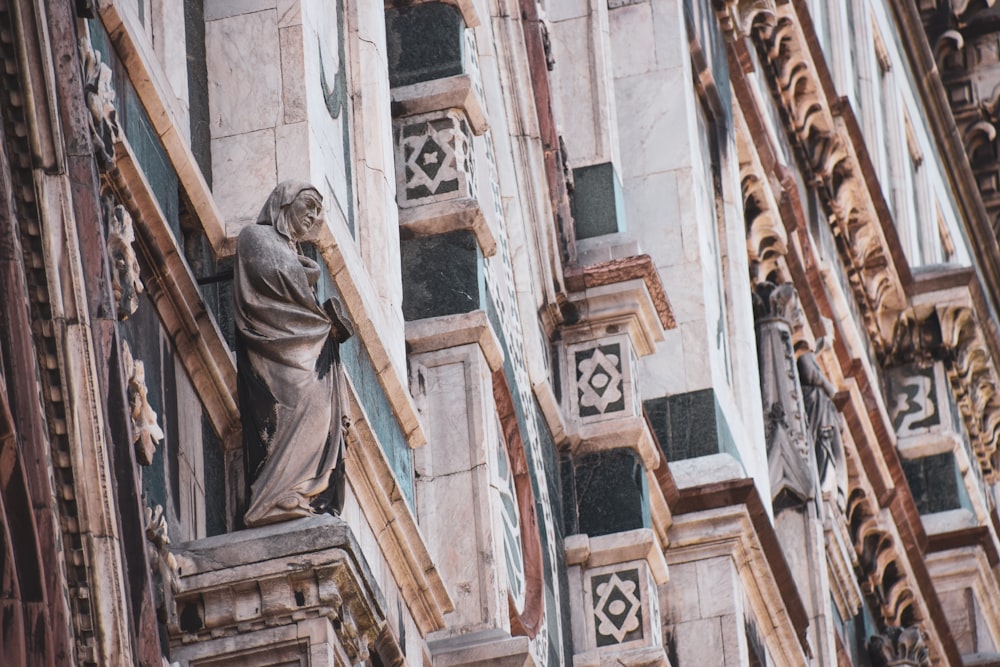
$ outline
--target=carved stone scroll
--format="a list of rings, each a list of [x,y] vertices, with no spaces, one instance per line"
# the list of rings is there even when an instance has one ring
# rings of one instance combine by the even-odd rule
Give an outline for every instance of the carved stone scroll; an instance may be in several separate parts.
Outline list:
[[[807,443],[805,413],[795,357],[792,344],[791,324],[798,309],[798,299],[794,287],[789,283],[777,286],[767,281],[756,285],[753,297],[757,328],[758,350],[765,424],[765,437],[768,455],[772,500],[781,505],[798,504],[815,497],[815,489],[813,457]]]

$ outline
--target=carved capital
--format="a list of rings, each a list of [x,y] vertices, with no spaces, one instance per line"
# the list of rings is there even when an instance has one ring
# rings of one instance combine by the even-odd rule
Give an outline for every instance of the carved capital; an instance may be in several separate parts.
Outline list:
[[[866,644],[873,667],[929,667],[931,663],[928,650],[924,642],[923,634],[918,625],[912,625],[905,628],[894,626],[888,627],[882,634],[871,637]]]

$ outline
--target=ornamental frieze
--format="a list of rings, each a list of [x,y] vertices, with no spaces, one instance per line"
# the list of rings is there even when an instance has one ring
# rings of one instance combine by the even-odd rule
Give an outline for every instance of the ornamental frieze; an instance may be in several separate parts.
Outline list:
[[[863,176],[862,164],[854,150],[852,136],[835,101],[829,99],[793,4],[776,5],[762,1],[733,0],[715,5],[723,27],[732,40],[746,39],[758,55],[775,100],[782,109],[786,133],[800,158],[800,165],[809,184],[815,188],[825,206],[841,260],[866,330],[875,350],[881,350],[890,336],[895,316],[904,306],[906,299],[876,207]],[[767,242],[778,248],[783,238],[777,233],[767,231],[767,218],[758,216],[762,224],[759,230],[750,229],[751,258],[771,259],[760,252]],[[744,199],[755,185],[744,177]]]

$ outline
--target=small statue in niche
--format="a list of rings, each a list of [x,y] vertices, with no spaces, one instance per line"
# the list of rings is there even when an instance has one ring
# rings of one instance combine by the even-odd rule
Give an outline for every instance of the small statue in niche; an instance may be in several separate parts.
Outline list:
[[[248,528],[324,512],[340,514],[344,495],[343,463],[344,435],[339,345],[354,333],[335,298],[319,305],[314,288],[321,274],[319,265],[301,252],[298,243],[315,241],[324,222],[321,194],[309,183],[288,181],[280,183],[269,196],[255,224],[245,228],[238,237],[233,287],[234,313],[237,335],[238,390],[243,424],[244,464],[250,495],[243,521]]]
[[[832,400],[836,392],[834,385],[824,376],[814,352],[806,351],[797,360],[798,372],[803,394],[803,399],[809,430],[815,449],[817,470],[822,496],[831,498],[842,512],[846,507],[847,473],[844,449],[841,434],[838,412]]]

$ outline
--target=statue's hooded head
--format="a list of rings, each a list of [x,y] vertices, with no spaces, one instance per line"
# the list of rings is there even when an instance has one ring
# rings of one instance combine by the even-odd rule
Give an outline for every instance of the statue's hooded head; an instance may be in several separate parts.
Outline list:
[[[267,199],[257,219],[257,224],[271,225],[283,236],[293,241],[316,241],[324,220],[322,212],[322,196],[314,186],[306,182],[289,180],[278,184]]]

